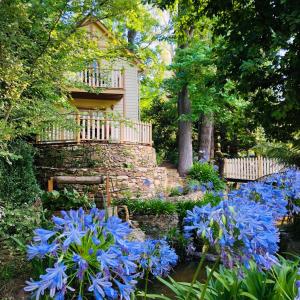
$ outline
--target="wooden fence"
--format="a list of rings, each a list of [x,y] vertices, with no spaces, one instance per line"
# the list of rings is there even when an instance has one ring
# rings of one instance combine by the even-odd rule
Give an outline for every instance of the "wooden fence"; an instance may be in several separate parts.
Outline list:
[[[284,165],[277,162],[276,160],[267,158],[259,157],[255,157],[251,158],[247,158],[225,159],[224,162],[224,176],[226,179],[241,180],[256,180],[263,177],[280,171],[284,169]]]
[[[88,141],[96,141],[120,143],[130,143],[152,145],[152,126],[151,124],[138,121],[108,119],[101,116],[85,115],[79,114],[72,116],[77,124],[78,129],[67,129],[57,126],[53,126],[45,131],[37,140],[38,143],[61,143],[76,142],[78,143]],[[70,116],[68,116],[69,120]]]

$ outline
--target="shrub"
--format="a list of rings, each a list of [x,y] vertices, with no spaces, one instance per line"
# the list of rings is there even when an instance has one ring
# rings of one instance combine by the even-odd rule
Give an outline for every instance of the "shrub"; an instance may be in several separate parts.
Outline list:
[[[201,185],[206,187],[207,189],[212,190],[219,191],[224,190],[225,186],[225,185],[224,181],[220,178],[218,173],[214,166],[213,165],[206,162],[202,163],[203,162],[195,162],[190,170],[189,169],[188,175],[188,179],[198,181]]]
[[[39,194],[40,193],[40,189],[37,183],[34,171],[33,162],[34,150],[31,145],[23,141],[19,140],[11,143],[9,147],[10,152],[14,155],[9,159],[0,156],[0,198],[2,201],[6,201],[16,206],[26,203],[33,203]]]
[[[16,245],[14,240],[20,241],[21,243],[25,244],[31,239],[33,230],[36,226],[40,226],[42,221],[42,213],[40,208],[28,205],[24,205],[18,208],[13,207],[11,204],[6,204],[3,210],[3,215],[0,219],[0,237],[2,241],[7,245]]]
[[[42,273],[37,280],[32,279],[26,283],[25,291],[31,292],[33,297],[38,300],[42,294],[52,299],[92,299],[130,299],[136,287],[136,278],[141,278],[145,273],[147,279],[149,274],[156,276],[165,276],[177,262],[177,256],[164,240],[146,240],[145,242],[129,241],[125,239],[131,231],[128,224],[113,216],[106,218],[106,212],[94,208],[87,214],[81,207],[78,211],[72,210],[68,212],[62,212],[62,217],[53,217],[54,226],[52,230],[39,228],[34,231],[33,244],[28,245],[28,258],[41,260],[49,262],[49,266]]]
[[[88,197],[86,194],[81,194],[75,190],[73,189],[71,190],[65,189],[61,192],[57,191],[48,192],[44,192],[41,196],[42,204],[43,204],[43,208],[49,210],[47,211],[52,212],[62,210],[77,209],[81,207],[85,208],[86,209],[91,208],[93,203]]]
[[[124,199],[126,200],[116,201],[115,200],[114,205],[125,205],[127,206],[130,213],[134,215],[153,215],[172,214],[176,213],[176,206],[174,203],[158,199],[139,200],[139,199],[134,200],[128,199]]]

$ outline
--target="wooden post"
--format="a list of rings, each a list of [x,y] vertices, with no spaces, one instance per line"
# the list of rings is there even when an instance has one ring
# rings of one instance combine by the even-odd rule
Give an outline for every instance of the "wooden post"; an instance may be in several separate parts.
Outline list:
[[[150,124],[149,132],[150,131],[149,133],[150,137],[149,136],[150,142],[150,146],[154,145],[153,144],[152,133],[152,124]]]
[[[261,156],[258,156],[258,178],[264,177],[263,176],[263,160]]]
[[[80,115],[78,112],[76,115],[76,122],[79,127],[80,127]],[[80,144],[80,133],[81,129],[79,129],[79,131],[77,133],[76,140],[77,144]]]
[[[106,195],[107,207],[110,207],[111,203],[110,187],[109,182],[109,175],[107,172],[106,177]]]
[[[122,119],[120,122],[120,143],[123,143],[124,141],[124,123]]]
[[[48,180],[48,192],[52,192],[53,191],[54,183],[53,177],[49,177],[51,178]]]

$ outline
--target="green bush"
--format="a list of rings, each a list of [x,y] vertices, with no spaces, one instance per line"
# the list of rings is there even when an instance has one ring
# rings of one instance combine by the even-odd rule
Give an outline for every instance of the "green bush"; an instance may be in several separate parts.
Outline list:
[[[188,175],[188,179],[191,180],[195,180],[199,182],[200,184],[205,186],[209,189],[211,190],[220,191],[225,189],[225,182],[220,178],[218,173],[215,169],[213,165],[206,162],[202,163],[203,162],[195,162],[190,170],[189,169]]]
[[[186,200],[175,202],[171,202],[159,199],[125,199],[114,201],[113,204],[114,206],[121,205],[127,205],[128,209],[131,214],[142,215],[151,215],[172,214],[177,213],[181,221],[186,215],[186,211],[191,210],[196,206],[203,206],[209,203],[213,206],[218,205],[221,200],[220,196],[214,193],[210,193],[206,192],[201,200]]]
[[[33,162],[34,150],[31,145],[23,141],[19,140],[11,143],[9,146],[9,151],[14,155],[10,158],[0,156],[0,200],[13,204],[17,207],[25,203],[33,203],[39,194],[40,193],[40,189],[37,183],[34,171]]]
[[[75,190],[73,189],[71,190],[65,189],[61,192],[57,191],[48,192],[44,192],[41,196],[42,204],[43,204],[43,208],[50,212],[52,212],[62,210],[78,209],[78,208],[82,207],[86,209],[91,208],[91,207],[93,203],[88,197],[86,194],[81,194]]]
[[[120,201],[114,202],[114,205],[125,205],[127,206],[130,213],[134,215],[153,215],[172,214],[176,213],[176,206],[174,203],[159,199],[149,199],[145,200],[135,199],[137,200],[129,199],[125,199]]]
[[[0,218],[0,239],[4,244],[9,245],[15,245],[19,241],[24,244],[28,243],[31,239],[33,234],[33,230],[41,225],[42,221],[42,212],[41,208],[33,206],[28,205],[24,205],[17,208],[10,204],[6,204],[3,208],[2,216]]]

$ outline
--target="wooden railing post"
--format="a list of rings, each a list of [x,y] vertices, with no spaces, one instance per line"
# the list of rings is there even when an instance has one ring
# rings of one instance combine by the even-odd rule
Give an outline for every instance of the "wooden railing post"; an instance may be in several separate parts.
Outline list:
[[[48,179],[48,192],[52,192],[53,190],[54,185],[54,181],[53,177],[50,177],[49,181]]]
[[[149,127],[149,137],[150,141],[148,142],[150,142],[150,146],[152,146],[153,142],[152,135],[152,124],[150,124]]]
[[[120,143],[123,143],[124,141],[124,123],[122,119],[120,122]]]
[[[263,176],[263,158],[260,156],[257,157],[258,161],[258,178],[264,177]]]
[[[77,144],[80,144],[80,138],[81,128],[79,128],[78,133],[77,131],[76,140]],[[76,123],[78,127],[80,127],[80,114],[78,112],[76,115]]]

